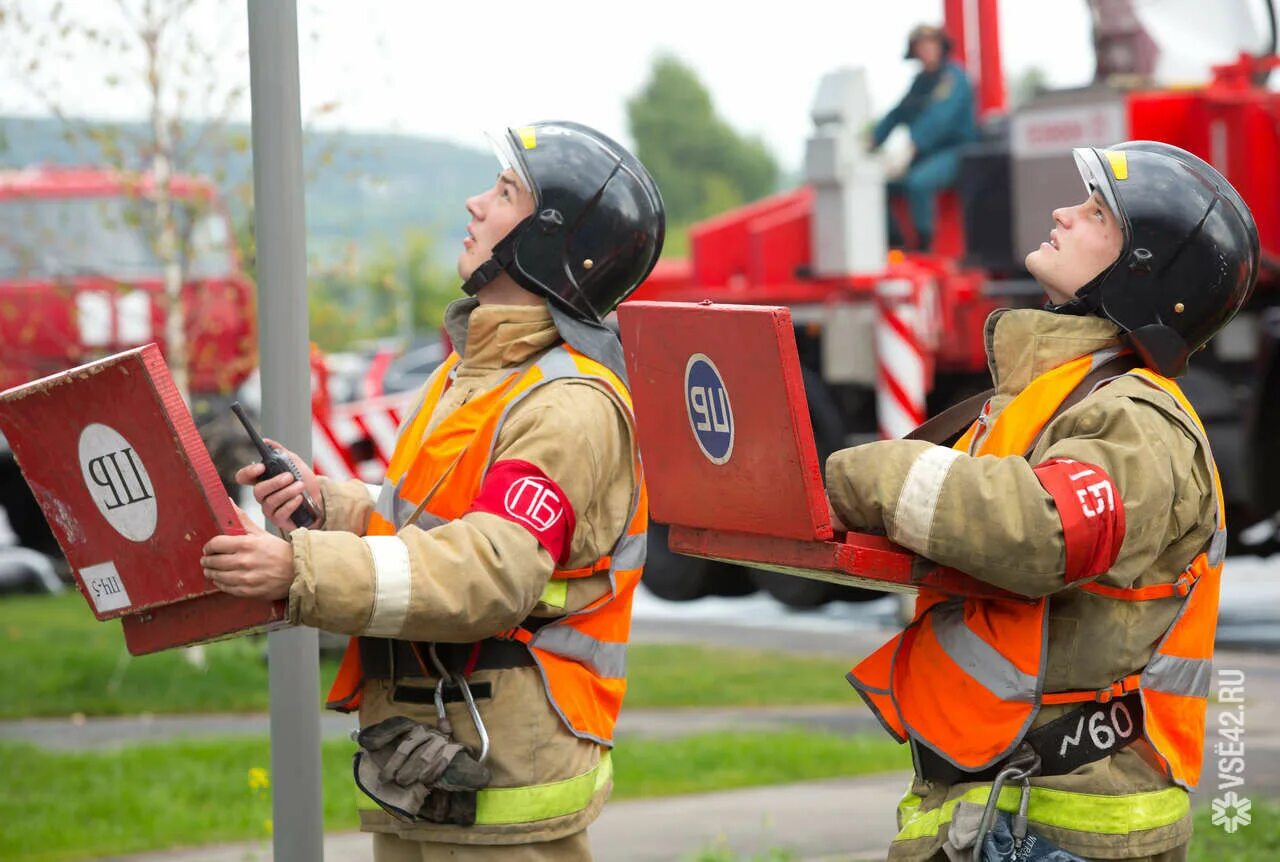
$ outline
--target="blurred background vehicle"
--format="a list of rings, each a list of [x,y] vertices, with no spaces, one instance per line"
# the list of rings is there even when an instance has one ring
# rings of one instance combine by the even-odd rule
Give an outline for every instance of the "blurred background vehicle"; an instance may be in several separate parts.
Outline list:
[[[154,341],[167,350],[169,303],[165,290],[165,265],[148,230],[153,192],[150,175],[127,176],[107,168],[39,168],[0,171],[0,390]],[[256,366],[257,335],[253,284],[242,271],[228,218],[212,181],[179,175],[170,180],[181,259],[181,302],[189,403],[199,431],[228,490],[234,470],[253,458],[254,449],[227,409]],[[57,547],[6,443],[0,434],[0,505],[6,510],[10,527],[22,546],[57,557]]]
[[[946,0],[944,30],[974,89],[981,138],[963,149],[958,184],[936,194],[937,229],[930,241],[914,236],[900,200],[887,207],[907,235],[905,248],[886,249],[886,157],[868,151],[863,131],[874,121],[863,70],[844,68],[823,78],[813,104],[802,186],[701,221],[689,230],[689,258],[663,261],[633,299],[787,305],[791,308],[819,455],[875,438],[900,436],[940,409],[990,387],[981,322],[998,306],[1040,306],[1044,294],[1023,267],[1023,255],[1047,236],[1053,208],[1084,196],[1069,149],[1134,139],[1160,140],[1185,148],[1215,165],[1241,193],[1257,218],[1264,262],[1257,290],[1244,310],[1195,361],[1180,383],[1205,422],[1224,483],[1233,554],[1277,551],[1277,513],[1280,503],[1280,223],[1280,95],[1266,85],[1279,63],[1275,0],[1264,0],[1266,31],[1252,32],[1249,1],[1216,5],[1211,13],[1183,2],[1141,5],[1129,0],[1090,0],[1096,60],[1095,80],[1085,88],[1037,92],[1011,111],[1001,70],[997,0]],[[703,559],[671,559],[661,525],[652,529],[646,585],[671,600],[744,591],[743,575],[788,605],[807,608],[833,599],[864,600],[879,595]],[[1211,80],[1195,86],[1161,87],[1152,78],[1162,57],[1159,39],[1209,15],[1226,20],[1238,53],[1234,61],[1213,67]]]

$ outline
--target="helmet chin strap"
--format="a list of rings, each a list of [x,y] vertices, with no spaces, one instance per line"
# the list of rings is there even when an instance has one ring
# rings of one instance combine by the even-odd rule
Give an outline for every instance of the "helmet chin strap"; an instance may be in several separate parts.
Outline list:
[[[1098,315],[1101,305],[1102,295],[1101,286],[1114,269],[1108,268],[1078,290],[1072,299],[1063,303],[1046,302],[1042,309],[1048,312],[1076,316]]]
[[[470,296],[474,296],[484,287],[504,272],[510,273],[515,260],[515,243],[532,219],[531,215],[519,223],[501,240],[494,247],[492,256],[478,267],[464,282],[461,287],[462,291]]]

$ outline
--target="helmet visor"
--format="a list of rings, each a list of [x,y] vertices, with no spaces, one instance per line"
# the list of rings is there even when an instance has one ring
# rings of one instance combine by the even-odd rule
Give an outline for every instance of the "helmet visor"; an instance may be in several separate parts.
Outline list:
[[[502,132],[496,133],[485,132],[485,136],[488,140],[503,170],[512,170],[521,184],[534,195],[535,204],[541,203],[539,190],[533,182],[528,170],[528,166],[515,139],[516,129],[507,129]]]
[[[1127,217],[1119,199],[1112,177],[1112,169],[1108,169],[1108,161],[1096,148],[1074,148],[1072,152],[1078,169],[1087,190],[1091,194],[1095,192],[1099,193],[1119,223],[1126,238],[1129,233],[1129,225]],[[1124,155],[1120,153],[1121,164],[1125,164]]]

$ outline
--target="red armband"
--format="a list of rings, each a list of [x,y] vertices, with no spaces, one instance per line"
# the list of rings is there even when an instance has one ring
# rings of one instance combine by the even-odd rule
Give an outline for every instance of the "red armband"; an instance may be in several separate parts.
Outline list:
[[[551,555],[559,566],[567,558],[576,521],[571,505],[560,487],[534,464],[521,460],[505,460],[496,463],[490,468],[469,511],[480,511],[496,515],[525,527]]]
[[[1118,556],[1125,533],[1125,520],[1123,502],[1109,475],[1098,466],[1066,459],[1051,459],[1033,467],[1033,471],[1043,487],[1052,496],[1061,521],[1064,535],[1066,566],[1065,578],[1067,585],[1081,579],[1094,577],[1109,570]]]

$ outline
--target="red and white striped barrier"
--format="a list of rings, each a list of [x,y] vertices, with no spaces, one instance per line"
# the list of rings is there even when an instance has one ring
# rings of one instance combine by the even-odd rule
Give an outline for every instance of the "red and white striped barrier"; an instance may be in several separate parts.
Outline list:
[[[899,278],[883,280],[877,284],[875,294],[877,313],[875,332],[875,347],[877,363],[876,399],[879,431],[882,439],[901,438],[927,418],[926,399],[932,376],[932,355],[936,345],[936,288],[930,278]]]
[[[331,405],[326,421],[313,413],[312,432],[312,447],[314,467],[317,473],[339,480],[357,478],[368,483],[379,483],[394,450],[397,431],[401,422],[414,407],[417,392],[406,392],[362,401]],[[372,458],[357,463],[351,455],[350,447],[367,439],[372,449]]]

